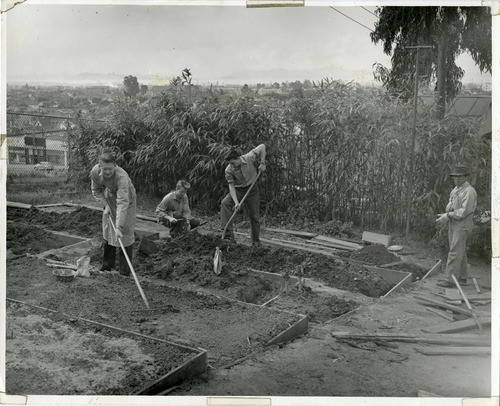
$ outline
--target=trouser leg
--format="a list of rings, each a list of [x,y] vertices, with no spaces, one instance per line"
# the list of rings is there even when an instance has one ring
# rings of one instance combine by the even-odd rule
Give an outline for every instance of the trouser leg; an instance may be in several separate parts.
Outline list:
[[[233,214],[234,202],[230,194],[228,193],[222,201],[221,204],[221,210],[220,214],[221,218],[221,226],[224,230],[227,224],[227,229],[228,233],[233,231],[233,227],[232,220],[230,224],[228,224],[228,222],[232,215]]]
[[[260,195],[258,185],[254,185],[253,189],[250,192],[245,201],[245,204],[248,210],[251,226],[251,232],[252,242],[260,242]]]
[[[468,271],[467,250],[467,243],[470,235],[470,231],[465,231],[463,236],[464,240],[463,253],[460,271],[459,279],[467,279],[468,277]]]
[[[122,249],[120,247],[119,262],[120,274],[125,275],[130,275],[131,271]],[[129,245],[131,246],[125,247],[125,249],[130,260],[132,263],[133,249],[133,245]]]
[[[115,263],[116,251],[116,247],[113,246],[108,244],[105,240],[102,245],[103,249],[103,257],[101,270],[112,270],[113,267],[114,269]]]
[[[445,277],[450,281],[452,281],[451,275],[453,274],[457,279],[466,277],[467,272],[467,268],[466,245],[468,232],[465,230],[454,230],[450,227],[449,232],[449,249],[446,270]],[[464,271],[464,276],[461,276]]]

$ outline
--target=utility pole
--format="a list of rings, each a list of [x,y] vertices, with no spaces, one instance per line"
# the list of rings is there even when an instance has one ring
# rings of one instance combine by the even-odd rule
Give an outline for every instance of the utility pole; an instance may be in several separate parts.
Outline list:
[[[406,238],[408,238],[410,231],[411,210],[412,198],[411,200],[413,186],[414,166],[414,153],[416,134],[417,117],[418,97],[419,64],[419,53],[420,49],[431,49],[431,46],[426,46],[421,45],[417,46],[408,46],[404,49],[416,49],[415,77],[414,82],[414,95],[413,118],[413,124],[411,140],[410,157],[410,166],[408,178],[407,199],[406,222]]]

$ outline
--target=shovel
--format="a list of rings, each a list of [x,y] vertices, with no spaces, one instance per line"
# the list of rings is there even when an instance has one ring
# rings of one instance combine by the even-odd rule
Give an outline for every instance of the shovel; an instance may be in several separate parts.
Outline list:
[[[224,228],[221,239],[223,240],[225,236],[228,226],[234,218],[237,213],[250,192],[260,176],[261,172],[259,171],[255,179],[248,189],[241,201],[240,200],[239,208],[234,210],[234,212]],[[214,260],[214,270],[215,274],[220,275],[222,268],[222,253],[219,246],[217,246],[215,251]]]
[[[123,253],[126,260],[128,264],[133,277],[138,289],[147,309],[149,309],[149,304],[147,299],[143,291],[132,264],[124,246],[120,238],[117,238],[118,241]],[[116,235],[116,227],[114,223],[110,213],[108,213],[108,219]],[[108,206],[109,206],[111,210],[111,207],[108,200]]]

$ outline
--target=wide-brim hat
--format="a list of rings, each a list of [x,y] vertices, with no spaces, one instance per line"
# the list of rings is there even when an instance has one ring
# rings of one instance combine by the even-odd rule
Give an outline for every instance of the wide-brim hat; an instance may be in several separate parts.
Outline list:
[[[462,176],[469,175],[470,173],[470,171],[468,167],[464,165],[456,165],[450,174],[449,176]]]

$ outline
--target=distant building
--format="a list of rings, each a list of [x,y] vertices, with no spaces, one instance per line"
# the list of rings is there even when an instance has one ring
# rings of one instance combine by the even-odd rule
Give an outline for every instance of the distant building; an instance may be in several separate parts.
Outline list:
[[[492,83],[483,83],[481,87],[482,90],[486,92],[491,92],[492,90]]]
[[[8,170],[11,165],[18,167],[21,165],[34,165],[43,162],[51,162],[56,168],[63,169],[67,169],[69,160],[68,137],[65,135],[35,135],[7,136],[8,162]]]

